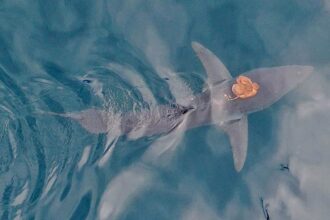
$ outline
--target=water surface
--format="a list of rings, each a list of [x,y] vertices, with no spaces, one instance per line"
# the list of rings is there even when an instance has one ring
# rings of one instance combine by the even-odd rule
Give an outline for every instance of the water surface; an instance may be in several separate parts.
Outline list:
[[[162,1],[140,0],[110,0],[60,1],[41,0],[37,1],[1,0],[0,5],[0,105],[0,219],[118,219],[122,220],[169,219],[197,220],[202,219],[327,219],[330,213],[327,206],[330,202],[328,169],[330,153],[329,142],[330,104],[328,87],[330,80],[330,2],[326,0],[278,0],[274,1],[252,0],[248,1],[230,0],[166,0]],[[130,140],[115,133],[97,135],[88,133],[77,123],[66,118],[42,114],[47,111],[60,113],[80,111],[92,107],[119,113],[175,102],[185,103],[190,96],[201,92],[206,76],[200,63],[190,46],[192,40],[199,41],[218,55],[234,76],[254,68],[293,64],[312,65],[317,69],[311,78],[269,109],[249,115],[249,146],[246,164],[240,173],[235,173],[228,139],[222,131],[213,126],[197,128],[184,133],[174,132],[166,135]]]

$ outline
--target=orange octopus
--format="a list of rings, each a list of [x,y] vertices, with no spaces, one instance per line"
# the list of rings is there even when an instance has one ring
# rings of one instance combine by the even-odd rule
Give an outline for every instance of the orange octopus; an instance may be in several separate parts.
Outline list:
[[[227,95],[224,96],[229,100],[235,100],[240,98],[241,99],[246,99],[252,97],[256,95],[260,87],[257,83],[253,82],[252,81],[251,79],[245,76],[240,76],[236,79],[236,83],[232,85],[232,91],[235,95],[236,96],[232,98]]]

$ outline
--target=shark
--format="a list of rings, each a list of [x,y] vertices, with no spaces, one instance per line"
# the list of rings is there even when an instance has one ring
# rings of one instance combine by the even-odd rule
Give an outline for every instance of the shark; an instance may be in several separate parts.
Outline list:
[[[116,116],[113,112],[95,108],[87,109],[79,112],[65,113],[52,113],[55,115],[70,118],[76,121],[89,132],[95,134],[115,132],[118,135],[125,135],[131,139],[135,139],[143,137],[166,134],[180,127],[182,131],[203,126],[215,125],[222,129],[228,136],[232,151],[234,167],[237,172],[241,171],[244,165],[246,159],[248,146],[248,114],[262,110],[270,106],[295,88],[307,78],[313,71],[313,66],[291,65],[255,69],[241,74],[240,77],[245,77],[251,84],[254,89],[253,94],[245,96],[235,90],[239,87],[238,82],[238,77],[234,78],[230,73],[226,67],[216,55],[199,43],[192,41],[192,47],[205,70],[207,78],[203,91],[189,99],[184,105],[179,103],[158,105],[153,108],[145,109],[138,111],[124,113]]]

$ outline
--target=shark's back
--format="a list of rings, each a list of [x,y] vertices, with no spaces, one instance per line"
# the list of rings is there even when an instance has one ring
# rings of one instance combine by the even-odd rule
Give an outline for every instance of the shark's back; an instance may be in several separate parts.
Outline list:
[[[186,114],[194,108],[191,106],[184,106],[177,104],[161,105],[154,107],[151,109],[147,109],[137,112],[129,112],[123,115],[121,121],[121,127],[122,133],[128,136],[129,138],[134,139],[145,136],[150,136],[160,134],[169,133],[182,123],[184,119]]]

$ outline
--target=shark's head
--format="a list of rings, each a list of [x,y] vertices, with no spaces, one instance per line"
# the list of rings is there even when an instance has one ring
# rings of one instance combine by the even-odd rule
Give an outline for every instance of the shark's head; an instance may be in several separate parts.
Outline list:
[[[251,98],[234,100],[232,103],[234,108],[239,109],[240,112],[248,113],[257,111],[265,108],[269,106],[278,100],[283,96],[293,89],[297,87],[300,83],[304,82],[313,71],[313,67],[307,66],[301,66],[294,65],[290,66],[285,66],[273,68],[262,68],[250,71],[243,74],[243,75],[248,76],[251,80],[259,85],[259,88],[257,94]],[[235,83],[233,81],[231,84]]]

